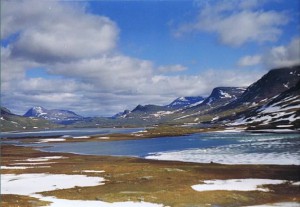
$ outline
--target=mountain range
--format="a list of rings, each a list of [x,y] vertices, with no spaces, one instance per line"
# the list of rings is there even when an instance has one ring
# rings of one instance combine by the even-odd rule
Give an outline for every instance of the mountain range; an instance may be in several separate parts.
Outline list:
[[[22,117],[11,113],[8,109],[1,107],[1,128],[6,130],[7,126],[7,120],[10,120],[9,129],[16,125],[11,123],[16,121],[16,117],[26,120],[37,120],[47,126],[55,127],[64,125],[70,127],[103,127],[150,126],[162,124],[181,126],[187,126],[213,128],[241,128],[249,130],[254,130],[275,129],[282,130],[293,129],[299,130],[300,126],[300,66],[289,67],[276,69],[271,70],[258,80],[247,88],[235,87],[220,87],[214,88],[208,97],[197,96],[193,97],[179,97],[167,105],[161,106],[149,104],[150,105],[138,105],[132,110],[125,110],[109,118],[91,117],[83,117],[71,111],[58,109],[50,110],[40,107],[34,107],[28,110]],[[13,116],[15,119],[11,121]]]

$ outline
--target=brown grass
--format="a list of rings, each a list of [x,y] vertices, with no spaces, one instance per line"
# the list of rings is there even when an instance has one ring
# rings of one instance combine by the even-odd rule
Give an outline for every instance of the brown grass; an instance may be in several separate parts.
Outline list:
[[[267,186],[273,191],[268,192],[248,191],[249,192],[227,191],[199,192],[192,190],[191,185],[200,184],[203,180],[212,179],[255,178],[280,179],[294,181],[299,181],[300,166],[256,165],[236,165],[202,164],[166,161],[155,161],[132,158],[101,156],[78,155],[63,153],[47,153],[38,151],[31,148],[19,147],[8,145],[1,145],[2,165],[12,165],[20,160],[24,160],[28,158],[60,155],[68,158],[54,161],[58,163],[51,164],[51,168],[38,168],[19,170],[1,170],[1,173],[45,173],[68,174],[85,174],[89,176],[98,176],[106,178],[105,185],[90,187],[78,187],[70,189],[52,191],[43,193],[43,195],[51,196],[55,196],[59,198],[87,200],[99,200],[111,202],[132,200],[135,201],[144,201],[156,203],[162,203],[173,207],[192,206],[201,206],[207,204],[226,206],[256,205],[265,203],[291,201],[300,201],[300,192],[299,188],[288,183],[280,185],[271,185]],[[1,204],[12,204],[2,206],[13,206],[13,200],[10,196],[2,196]],[[80,172],[83,170],[104,170],[106,173],[88,173]],[[22,197],[23,203],[31,201],[29,197]]]

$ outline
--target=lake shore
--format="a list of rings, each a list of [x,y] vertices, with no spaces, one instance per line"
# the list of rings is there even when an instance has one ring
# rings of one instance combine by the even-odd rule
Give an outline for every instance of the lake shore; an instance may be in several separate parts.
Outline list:
[[[138,202],[147,202],[155,204],[162,204],[166,206],[178,207],[183,206],[209,206],[213,205],[226,206],[244,206],[259,205],[268,203],[289,202],[300,202],[300,194],[299,185],[294,184],[300,181],[299,174],[300,170],[300,166],[292,165],[278,166],[280,165],[223,165],[214,163],[210,164],[203,164],[169,161],[160,161],[121,157],[103,156],[81,155],[66,153],[56,153],[42,152],[32,148],[9,145],[5,144],[1,146],[1,167],[1,174],[6,175],[13,174],[20,175],[24,174],[75,175],[84,175],[90,177],[96,177],[104,179],[103,185],[90,186],[80,186],[64,189],[47,191],[40,194],[42,198],[20,195],[2,195],[1,204],[4,206],[41,206],[50,201],[43,200],[43,196],[45,197],[54,196],[59,199],[96,201],[107,202],[125,202],[129,201]],[[191,187],[200,184],[208,180],[251,179],[263,179],[282,180],[282,183],[265,185],[266,192],[257,190],[253,191],[228,191],[224,190],[216,191],[208,191],[198,192]]]

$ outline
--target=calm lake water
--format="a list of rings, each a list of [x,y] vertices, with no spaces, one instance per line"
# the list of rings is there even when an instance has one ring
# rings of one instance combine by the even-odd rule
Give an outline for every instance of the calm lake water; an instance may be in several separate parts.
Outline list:
[[[57,130],[45,130],[41,131],[21,132],[1,132],[0,135],[1,138],[5,137],[10,138],[34,137],[38,137],[65,136],[88,136],[100,134],[124,133],[131,133],[136,132],[142,130],[144,130],[144,128],[80,128],[82,129],[77,129]]]
[[[98,155],[125,156],[138,157],[150,159],[169,160],[173,160],[191,162],[206,163],[213,162],[227,164],[278,164],[282,165],[293,164],[300,165],[300,134],[262,134],[240,133],[202,133],[200,134],[194,134],[186,136],[170,137],[164,137],[141,140],[113,141],[111,142],[87,142],[65,143],[48,143],[30,144],[31,146],[40,147],[48,147],[41,150],[53,152],[68,152],[81,154]]]

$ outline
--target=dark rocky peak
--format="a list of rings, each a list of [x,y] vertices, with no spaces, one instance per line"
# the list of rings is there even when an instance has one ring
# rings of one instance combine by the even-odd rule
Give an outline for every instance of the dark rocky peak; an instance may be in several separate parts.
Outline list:
[[[260,79],[248,87],[244,94],[236,102],[243,103],[250,102],[248,103],[258,102],[262,101],[262,100],[271,98],[293,87],[297,84],[300,79],[300,66],[295,66],[293,67],[292,67],[276,69],[271,70]]]

